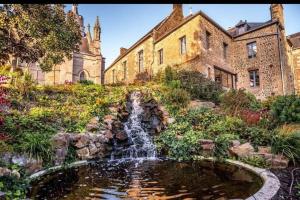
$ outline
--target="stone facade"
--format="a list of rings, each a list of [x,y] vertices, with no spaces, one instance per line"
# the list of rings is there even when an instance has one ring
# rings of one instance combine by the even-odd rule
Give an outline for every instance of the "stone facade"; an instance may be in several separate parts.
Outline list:
[[[292,68],[294,75],[294,82],[297,95],[298,94],[300,94],[300,32],[298,32],[287,37],[289,45],[288,48],[289,62],[292,67]]]
[[[78,12],[78,8],[77,4],[73,4],[72,11],[76,18],[80,26],[81,31],[82,35],[81,44],[79,48],[79,52],[74,52],[70,60],[66,58],[64,62],[61,64],[53,67],[52,71],[46,73],[42,72],[37,63],[33,64],[29,67],[29,71],[32,75],[35,80],[40,84],[52,85],[57,84],[63,84],[66,82],[76,82],[80,80],[90,80],[95,83],[100,84],[104,83],[104,79],[105,59],[101,54],[100,41],[101,28],[100,27],[99,18],[97,17],[94,27],[93,32],[93,39],[90,31],[90,25],[87,26],[87,32],[85,32],[84,24],[84,20],[82,16]],[[17,66],[25,66],[21,64]]]
[[[216,81],[227,88],[244,88],[262,99],[272,95],[292,94],[294,89],[293,82],[293,74],[288,61],[288,46],[284,31],[283,8],[281,4],[274,4],[270,5],[271,20],[260,23],[253,23],[240,21],[236,26],[228,30],[224,29],[201,11],[183,18],[181,5],[174,4],[171,14],[163,20],[128,50],[123,48],[122,53],[105,71],[105,84],[121,82],[129,83],[133,82],[136,77],[137,73],[142,72],[137,70],[139,65],[138,52],[143,49],[144,54],[143,61],[144,65],[143,69],[151,76],[162,70],[167,66],[175,66],[186,69],[198,70],[204,74],[209,78]],[[124,61],[128,61],[126,67],[124,67]],[[254,52],[254,56],[250,57],[248,56]]]

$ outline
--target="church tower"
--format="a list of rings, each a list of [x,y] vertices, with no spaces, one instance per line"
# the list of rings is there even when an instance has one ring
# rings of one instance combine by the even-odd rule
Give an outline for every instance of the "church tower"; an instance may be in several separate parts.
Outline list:
[[[101,30],[100,25],[99,18],[97,15],[96,21],[94,27],[93,39],[94,53],[99,54],[101,54],[100,43],[101,42],[100,39]]]
[[[278,20],[280,23],[283,29],[284,29],[284,17],[283,8],[282,4],[271,4],[270,9],[271,17],[272,21]]]

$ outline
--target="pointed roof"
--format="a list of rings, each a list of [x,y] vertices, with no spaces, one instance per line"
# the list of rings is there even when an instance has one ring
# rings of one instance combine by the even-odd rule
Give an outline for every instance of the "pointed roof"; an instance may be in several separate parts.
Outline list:
[[[97,15],[96,20],[94,27],[98,27],[97,28],[99,27],[100,29],[99,15],[98,17]]]

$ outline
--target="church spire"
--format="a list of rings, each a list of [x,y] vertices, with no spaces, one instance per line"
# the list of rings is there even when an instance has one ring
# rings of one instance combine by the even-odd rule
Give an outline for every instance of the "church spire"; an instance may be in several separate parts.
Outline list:
[[[94,27],[93,40],[93,44],[95,53],[99,54],[101,53],[100,46],[100,38],[101,30],[100,25],[99,18],[97,15],[96,21]]]
[[[74,14],[75,15],[79,15],[78,12],[78,4],[73,4],[72,7],[72,11]]]
[[[94,27],[94,38],[95,42],[96,40],[100,41],[100,36],[101,30],[99,21],[99,17],[97,15],[96,21]]]
[[[91,44],[92,40],[90,29],[90,24],[88,24],[87,27],[87,38],[89,45]]]

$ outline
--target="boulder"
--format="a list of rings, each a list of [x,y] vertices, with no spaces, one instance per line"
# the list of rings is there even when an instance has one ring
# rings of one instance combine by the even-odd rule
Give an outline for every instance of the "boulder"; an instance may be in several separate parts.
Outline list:
[[[282,155],[277,155],[273,156],[273,157],[266,160],[267,164],[268,164],[272,167],[270,168],[287,168],[289,163],[289,159]]]
[[[11,174],[11,170],[7,168],[3,167],[0,167],[0,177],[3,176],[10,176]]]
[[[25,166],[27,161],[27,156],[19,155],[14,155],[12,158],[12,162],[13,164],[17,164],[19,166]]]
[[[5,200],[6,198],[6,194],[5,193],[0,191],[0,200]]]
[[[231,142],[230,140],[230,145],[231,147],[235,147],[240,146],[240,141],[238,140],[232,140]]]
[[[93,143],[92,143],[90,144],[89,145],[89,151],[90,155],[95,155],[98,151],[98,150],[97,146]]]
[[[175,119],[171,117],[167,118],[167,123],[170,124],[174,123],[175,121]]]
[[[80,134],[80,136],[78,140],[75,144],[76,147],[78,148],[82,148],[88,145],[89,141],[89,138],[88,134]]]
[[[235,156],[243,158],[245,157],[249,157],[249,156],[253,155],[254,151],[254,150],[253,146],[249,143],[244,143],[244,144],[234,147],[230,147],[229,150],[230,153]]]
[[[215,146],[214,142],[213,140],[205,139],[201,139],[200,138],[199,143],[202,148],[202,150],[213,150]]]
[[[25,168],[26,173],[31,174],[36,172],[42,169],[43,168],[42,163],[43,165],[43,161],[41,160],[37,160],[33,158],[29,158],[27,161]]]
[[[127,140],[128,138],[128,137],[125,131],[118,131],[115,136],[117,140],[122,142],[123,141]]]
[[[258,153],[267,154],[271,154],[271,147],[261,146],[259,146],[258,149]]]
[[[12,176],[14,176],[18,179],[21,177],[20,173],[16,170],[12,170],[11,173]]]
[[[110,140],[113,139],[113,134],[111,130],[106,130],[106,132],[105,130],[103,134],[106,139],[106,140]]]
[[[63,164],[64,161],[66,156],[67,156],[68,151],[68,147],[64,148],[61,148],[55,149],[55,153],[54,160],[55,165],[59,165]]]
[[[77,150],[76,151],[78,157],[84,160],[84,159],[88,159],[90,156],[89,148],[88,147],[84,147],[84,148]]]
[[[70,135],[65,133],[59,133],[55,135],[52,138],[52,144],[54,148],[63,148],[68,146],[69,144]]]
[[[86,126],[86,130],[89,131],[93,132],[98,130],[100,125],[99,120],[99,118],[97,117],[93,117]]]

